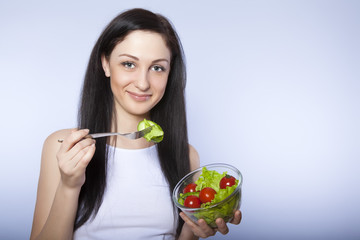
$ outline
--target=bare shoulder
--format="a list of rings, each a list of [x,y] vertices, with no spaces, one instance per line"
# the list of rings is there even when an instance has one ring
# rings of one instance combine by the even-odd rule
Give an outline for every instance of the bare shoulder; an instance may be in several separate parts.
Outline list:
[[[63,129],[54,132],[49,135],[46,139],[43,146],[43,153],[47,151],[48,150],[53,151],[51,150],[56,150],[56,151],[60,148],[60,144],[58,141],[58,140],[66,138],[69,134],[70,135],[73,129]]]
[[[58,142],[59,139],[63,139],[67,137],[73,130],[76,130],[74,129],[61,129],[63,130],[59,130],[52,133],[46,138],[45,143],[49,143]]]
[[[190,166],[190,170],[192,171],[200,167],[200,158],[198,153],[196,149],[190,144],[189,145],[189,150]]]
[[[48,164],[53,167],[51,168],[57,168],[57,162],[56,155],[61,147],[61,143],[58,142],[59,139],[63,139],[67,137],[72,131],[72,129],[62,129],[64,130],[59,130],[50,134],[45,140],[43,146],[42,151],[41,164],[43,168],[49,165]]]

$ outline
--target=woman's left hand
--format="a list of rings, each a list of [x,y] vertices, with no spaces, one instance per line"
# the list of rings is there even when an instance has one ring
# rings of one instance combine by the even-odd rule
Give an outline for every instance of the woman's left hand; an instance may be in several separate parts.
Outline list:
[[[229,231],[228,227],[224,220],[221,218],[216,219],[217,228],[211,228],[203,219],[199,219],[196,224],[195,222],[194,222],[187,216],[182,212],[180,214],[181,217],[191,230],[195,236],[202,238],[206,238],[210,236],[214,236],[215,235],[217,231],[223,234],[224,235],[228,233]],[[240,210],[237,210],[234,215],[233,219],[229,222],[236,225],[238,225],[241,221],[242,215]]]

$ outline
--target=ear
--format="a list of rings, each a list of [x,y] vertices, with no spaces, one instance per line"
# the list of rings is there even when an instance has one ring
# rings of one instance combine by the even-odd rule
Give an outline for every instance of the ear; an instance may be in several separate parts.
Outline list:
[[[110,69],[109,62],[107,58],[103,53],[101,56],[101,58],[102,66],[106,77],[110,77]]]

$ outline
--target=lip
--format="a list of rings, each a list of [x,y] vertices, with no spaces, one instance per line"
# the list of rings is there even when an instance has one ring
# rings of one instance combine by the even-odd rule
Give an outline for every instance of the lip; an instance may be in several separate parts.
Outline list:
[[[127,91],[127,92],[131,98],[135,100],[140,102],[147,101],[151,96],[151,94],[141,94],[129,91]]]

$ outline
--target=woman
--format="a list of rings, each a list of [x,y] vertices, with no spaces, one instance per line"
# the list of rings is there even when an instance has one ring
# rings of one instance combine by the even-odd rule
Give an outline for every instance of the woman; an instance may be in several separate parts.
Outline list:
[[[78,129],[68,129],[55,132],[46,139],[43,149],[37,199],[34,216],[31,239],[194,239],[214,235],[218,230],[225,235],[229,230],[222,219],[217,219],[218,229],[212,229],[201,219],[196,224],[182,213],[178,214],[171,201],[171,193],[177,182],[188,172],[199,167],[199,158],[195,149],[188,144],[184,94],[186,76],[182,48],[177,35],[170,23],[164,17],[142,9],[132,9],[117,16],[102,33],[93,49],[85,76],[79,112]],[[89,132],[129,132],[136,131],[137,124],[146,117],[159,124],[164,129],[164,140],[156,145],[143,139],[131,140],[120,137],[99,138],[95,140],[84,138]],[[241,219],[241,212],[237,210],[231,223],[238,224]],[[57,139],[65,139],[61,144]]]

